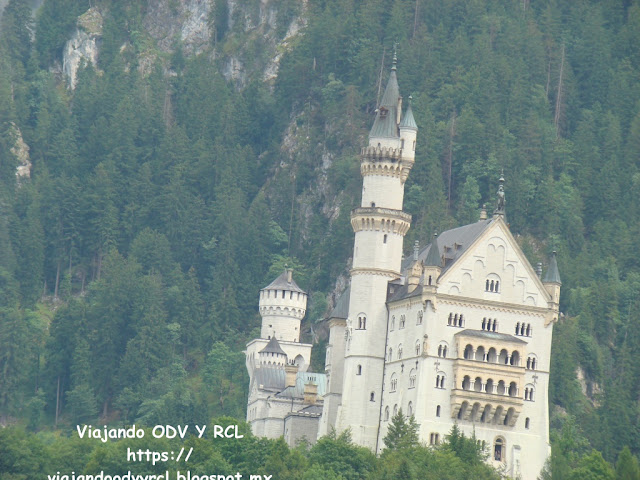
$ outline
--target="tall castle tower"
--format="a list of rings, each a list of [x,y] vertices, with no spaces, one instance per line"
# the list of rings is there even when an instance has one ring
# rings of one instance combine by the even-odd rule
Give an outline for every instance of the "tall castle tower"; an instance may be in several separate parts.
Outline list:
[[[354,442],[375,449],[378,435],[386,344],[387,314],[386,302],[388,282],[400,276],[404,236],[410,227],[411,216],[402,211],[405,182],[414,163],[417,129],[410,103],[403,115],[396,73],[396,59],[394,54],[393,66],[369,136],[369,145],[361,151],[361,170],[363,185],[361,206],[352,212],[351,221],[355,234],[351,287],[345,333],[343,379],[342,396],[337,415],[337,430],[351,429]]]

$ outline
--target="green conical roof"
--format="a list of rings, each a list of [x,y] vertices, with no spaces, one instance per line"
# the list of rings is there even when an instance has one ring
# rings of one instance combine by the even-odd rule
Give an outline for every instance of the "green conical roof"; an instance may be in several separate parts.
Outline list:
[[[547,271],[543,279],[543,283],[555,283],[562,284],[558,268],[556,257],[556,252],[553,252]]]
[[[442,263],[440,251],[438,245],[437,238],[437,234],[436,234],[430,246],[427,256],[425,260],[425,267],[438,267],[442,268]]]
[[[418,128],[416,123],[412,112],[411,101],[411,97],[409,97],[409,103],[404,115],[400,123],[400,128],[411,128],[417,130]]]
[[[376,118],[369,135],[371,137],[398,137],[398,128],[396,124],[398,104],[400,96],[396,73],[396,61],[394,57],[394,62],[388,82],[383,96],[376,114]]]

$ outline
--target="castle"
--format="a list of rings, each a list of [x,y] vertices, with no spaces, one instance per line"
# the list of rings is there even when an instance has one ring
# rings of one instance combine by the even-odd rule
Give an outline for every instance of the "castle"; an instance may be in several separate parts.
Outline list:
[[[250,379],[247,419],[256,435],[284,438],[292,446],[303,437],[311,441],[332,431],[350,429],[354,442],[380,453],[391,419],[399,409],[416,419],[422,443],[438,444],[456,423],[465,434],[474,436],[489,451],[489,461],[512,477],[536,479],[549,454],[548,385],[553,324],[557,321],[561,283],[554,253],[543,278],[540,264],[534,271],[513,237],[505,220],[504,178],[500,178],[497,206],[490,218],[483,209],[478,222],[442,232],[420,249],[416,243],[412,256],[403,260],[403,238],[410,226],[411,216],[402,211],[404,186],[415,160],[417,128],[410,103],[403,112],[394,63],[369,136],[369,144],[361,151],[362,203],[350,216],[355,236],[350,285],[337,302],[329,319],[330,335],[326,353],[325,374],[308,372],[312,345],[300,343],[300,323],[305,313],[307,296],[296,284],[289,269],[260,292],[261,337],[247,344],[246,358]]]

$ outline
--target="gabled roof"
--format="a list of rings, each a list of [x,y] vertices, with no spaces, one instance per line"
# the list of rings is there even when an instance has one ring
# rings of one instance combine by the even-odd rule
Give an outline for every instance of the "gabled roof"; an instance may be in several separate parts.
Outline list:
[[[324,396],[326,392],[327,381],[326,374],[315,373],[311,372],[302,372],[298,371],[296,375],[296,385],[284,388],[277,395],[278,397],[295,398],[302,398],[304,395],[304,386],[309,383],[317,384],[317,395],[320,397]]]
[[[561,281],[557,263],[556,256],[556,252],[553,252],[547,271],[543,279],[543,283],[556,283],[561,284]]]
[[[279,344],[279,343],[274,335],[269,341],[265,347],[265,348],[260,351],[259,353],[274,353],[284,355],[286,356],[286,354],[282,349]]]
[[[328,318],[333,318],[348,319],[348,312],[350,296],[350,285],[342,294],[339,298],[334,308]]]
[[[268,289],[279,289],[291,291],[296,292],[305,293],[296,283],[293,279],[289,283],[288,278],[288,273],[286,269],[285,271],[266,287],[263,288],[263,290]]]
[[[442,265],[443,273],[449,269],[457,259],[461,257],[469,247],[495,220],[492,218],[442,232],[438,237],[420,252],[418,258],[428,265],[427,257],[435,264],[435,254],[437,253],[440,260],[443,254],[445,258],[445,264]],[[402,271],[405,272],[413,262],[411,258],[404,261],[402,267]],[[431,251],[431,248],[434,243],[438,246],[439,252]]]

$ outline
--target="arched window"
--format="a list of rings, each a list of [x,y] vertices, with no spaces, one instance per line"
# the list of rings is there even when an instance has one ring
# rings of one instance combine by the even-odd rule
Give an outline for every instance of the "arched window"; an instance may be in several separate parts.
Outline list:
[[[404,357],[403,356],[402,344],[401,344],[398,346],[398,350],[397,359],[400,360]]]
[[[400,324],[399,328],[401,329],[405,328],[405,323],[406,319],[405,315],[401,315],[400,320]]]
[[[398,409],[397,404],[395,404],[393,408],[393,416],[397,415]]]
[[[458,327],[463,327],[464,325],[464,318],[462,314],[460,314],[458,321]]]
[[[504,439],[501,437],[496,437],[494,444],[494,461],[505,462],[506,445]]]
[[[482,326],[481,328],[483,331],[486,330],[487,322],[487,320],[485,316],[482,321]]]
[[[366,316],[362,315],[358,317],[358,329],[363,330],[367,329],[366,328]]]
[[[468,360],[472,360],[473,358],[473,349],[472,345],[468,344],[465,348],[463,355],[464,359]]]
[[[372,392],[370,394],[370,401],[373,402],[375,401],[375,394],[376,393]]]
[[[494,383],[492,379],[488,379],[486,382],[485,388],[485,392],[488,393],[493,393],[493,391]]]
[[[515,366],[519,366],[520,362],[520,355],[518,351],[516,350],[517,351],[513,351],[510,358],[510,365]]]
[[[410,417],[413,415],[413,408],[411,400],[410,402],[409,400],[407,412],[407,416]]]
[[[525,422],[525,429],[529,429],[530,427],[530,418],[528,417],[526,417]]]
[[[461,386],[463,390],[470,390],[470,382],[471,384],[470,378],[469,376],[465,376],[462,381],[462,382]]]
[[[392,361],[393,357],[393,354],[391,346],[389,349],[389,355],[388,360],[389,362]]]
[[[417,340],[415,346],[415,350],[416,356],[419,356],[420,354],[421,345],[419,340]]]
[[[391,375],[391,392],[395,392],[397,389],[397,377],[395,373]]]
[[[486,280],[485,291],[489,291],[490,286],[490,282],[488,279]]]
[[[385,409],[384,416],[384,421],[388,421],[389,419],[389,408],[388,405]]]
[[[438,348],[438,356],[444,358],[446,358],[447,346],[445,343],[441,343]]]
[[[446,358],[447,356],[447,346],[445,345],[443,349],[443,358]]]
[[[440,417],[441,410],[441,406],[439,405],[437,405],[436,410],[436,417]]]
[[[383,239],[383,243],[386,244],[387,242],[387,236],[388,238],[387,234],[384,234]]]
[[[415,388],[416,384],[416,376],[415,369],[411,369],[409,379],[409,388]]]
[[[517,386],[515,382],[511,382],[509,386],[508,392],[509,396],[514,397],[517,395]]]
[[[527,324],[526,332],[526,336],[530,337],[531,336],[532,328],[531,330],[531,325],[529,324]]]
[[[390,331],[393,331],[395,328],[395,316],[392,316],[391,321],[390,327]]]
[[[418,325],[422,324],[423,318],[423,312],[424,311],[420,310],[417,315],[417,323]]]
[[[453,313],[450,313],[448,317],[448,321],[447,325],[450,326],[452,325]]]
[[[362,367],[361,365],[357,365],[357,368],[356,375],[361,375],[362,373]]]
[[[518,335],[519,333],[520,324],[519,321],[516,325],[515,330],[515,334]]]

